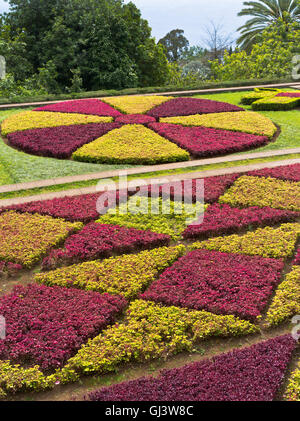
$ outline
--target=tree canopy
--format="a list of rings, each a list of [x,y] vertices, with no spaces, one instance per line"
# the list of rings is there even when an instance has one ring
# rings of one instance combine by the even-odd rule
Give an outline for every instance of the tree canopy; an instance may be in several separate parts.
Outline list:
[[[19,81],[23,79],[31,72],[36,72],[46,67],[53,70],[58,87],[63,89],[71,84],[75,74],[82,80],[83,88],[87,90],[95,90],[103,88],[112,89],[119,89],[129,87],[163,84],[168,76],[168,64],[162,45],[157,45],[151,34],[151,29],[146,20],[142,19],[140,10],[131,2],[125,5],[123,0],[53,0],[49,1],[41,0],[9,0],[10,6],[10,11],[2,17],[0,32],[0,48],[8,50],[13,42],[18,46],[17,56],[26,62],[24,66],[26,72],[15,72],[12,58],[8,58],[8,72],[12,72]]]

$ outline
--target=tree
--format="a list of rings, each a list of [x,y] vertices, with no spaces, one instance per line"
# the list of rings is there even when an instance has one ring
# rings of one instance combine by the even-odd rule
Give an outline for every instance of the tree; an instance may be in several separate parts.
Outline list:
[[[261,0],[257,1],[248,1],[244,2],[244,9],[242,9],[238,16],[249,16],[253,17],[237,30],[241,31],[241,35],[238,41],[239,48],[250,51],[253,45],[260,41],[262,32],[271,25],[280,21],[282,21],[287,24],[300,21],[300,7],[299,0]]]
[[[300,42],[300,31],[296,23],[287,24],[281,19],[266,30],[262,34],[260,43],[253,45],[252,49],[248,54],[245,50],[233,52],[230,56],[229,52],[225,52],[222,63],[216,60],[211,63],[212,71],[215,79],[220,81],[227,80],[239,80],[265,78],[278,78],[290,76],[292,72],[293,64],[292,58]]]
[[[34,73],[46,67],[49,61],[55,70],[57,83],[62,90],[73,85],[74,68],[82,80],[82,85],[85,90],[95,90],[103,88],[116,89],[164,83],[168,75],[168,62],[161,46],[157,46],[151,35],[151,29],[146,20],[142,19],[140,10],[132,3],[125,4],[122,0],[9,0],[11,8],[9,13],[4,16],[5,23],[10,25],[13,37],[22,34],[26,47],[24,53],[32,67]]]
[[[164,45],[167,57],[170,62],[176,62],[180,59],[182,55],[187,49],[189,45],[189,41],[187,39],[184,35],[184,30],[177,29],[170,31],[163,39],[159,40],[159,44]]]
[[[221,60],[225,51],[225,50],[229,50],[233,43],[232,34],[227,34],[225,33],[222,25],[211,21],[209,26],[205,27],[206,36],[205,43],[208,48],[209,52],[209,58],[212,60]]]

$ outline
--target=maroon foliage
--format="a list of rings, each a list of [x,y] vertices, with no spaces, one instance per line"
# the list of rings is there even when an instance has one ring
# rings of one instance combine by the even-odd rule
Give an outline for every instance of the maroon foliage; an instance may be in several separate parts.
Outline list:
[[[187,365],[183,367],[164,371],[157,378],[151,377],[139,379],[114,385],[89,394],[87,399],[93,401],[200,401],[273,401],[281,385],[296,344],[290,335],[285,335],[241,349],[236,349],[229,353],[220,355],[213,358]]]
[[[102,295],[98,293],[57,287],[49,287],[32,284],[25,287],[21,286],[15,287],[12,293],[0,298],[0,314],[6,318],[6,339],[0,341],[0,358],[27,364],[39,364],[45,370],[61,367],[88,339],[97,335],[101,330],[114,321],[116,316],[127,306],[126,300],[118,296]]]
[[[110,116],[115,117],[121,115],[120,112],[109,105],[97,99],[85,99],[83,100],[78,100],[66,101],[37,108],[33,111],[46,111],[53,112],[72,113],[76,113],[90,115],[106,116]]]
[[[279,285],[281,278],[281,272],[284,266],[283,260],[223,253],[204,250],[195,250],[180,259],[163,273],[158,280],[153,283],[145,293],[141,295],[141,298],[165,304],[200,310],[205,310],[218,314],[231,314],[245,319],[254,320],[259,316],[266,306],[275,286]]]

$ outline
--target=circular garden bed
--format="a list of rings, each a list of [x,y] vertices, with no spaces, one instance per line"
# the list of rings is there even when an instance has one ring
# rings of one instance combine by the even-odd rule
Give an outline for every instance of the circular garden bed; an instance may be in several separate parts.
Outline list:
[[[67,101],[16,114],[6,119],[2,124],[2,135],[6,137],[9,145],[30,154],[61,159],[71,159],[84,162],[111,164],[140,164],[144,165],[182,161],[224,155],[256,148],[265,145],[273,139],[278,130],[271,120],[255,112],[249,112],[235,105],[203,99],[189,98],[178,98],[158,96],[128,96],[110,98]]]

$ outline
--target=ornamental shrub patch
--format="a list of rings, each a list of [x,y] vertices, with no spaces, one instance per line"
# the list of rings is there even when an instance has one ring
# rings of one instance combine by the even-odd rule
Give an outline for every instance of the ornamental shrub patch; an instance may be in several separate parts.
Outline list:
[[[248,172],[247,175],[252,176],[270,178],[268,177],[289,181],[300,182],[300,164],[292,164],[294,165],[283,166],[272,168],[267,168]]]
[[[117,109],[123,113],[128,114],[143,114],[145,113],[154,107],[172,99],[174,97],[160,96],[123,96],[121,97],[112,97],[102,98],[103,101]]]
[[[299,91],[295,91],[293,92],[282,92],[277,94],[276,96],[279,97],[297,98],[300,98],[300,93]]]
[[[273,401],[281,385],[296,345],[294,340],[289,335],[285,335],[241,349],[237,349],[232,352],[181,367],[163,371],[158,377],[145,377],[103,388],[88,395],[87,400],[94,401],[168,401],[172,402],[205,401]]]
[[[181,245],[176,247],[166,248],[161,248],[149,251],[145,251],[135,255],[125,255],[118,257],[114,257],[101,261],[87,262],[80,264],[46,273],[42,273],[35,276],[35,281],[50,286],[55,285],[68,288],[73,287],[105,293],[121,295],[127,299],[131,299],[137,296],[138,293],[143,291],[151,282],[155,280],[159,273],[170,265],[177,259],[185,253],[185,247]]]
[[[115,209],[111,209],[96,222],[103,224],[107,224],[123,226],[130,228],[134,228],[142,230],[149,230],[158,233],[168,235],[174,240],[178,240],[185,229],[189,221],[197,220],[204,211],[204,206],[198,202],[195,204],[185,204],[181,202],[164,201],[160,198],[133,197],[126,203],[121,205]]]
[[[214,250],[226,253],[230,253],[243,254],[252,256],[256,255],[264,257],[275,258],[285,258],[292,257],[294,253],[295,247],[300,235],[300,224],[284,224],[277,228],[268,227],[264,228],[260,228],[253,232],[250,232],[241,236],[237,235],[233,235],[225,237],[218,237],[192,244],[194,249],[201,249]]]
[[[109,123],[113,121],[112,117],[107,117],[91,116],[79,114],[47,112],[25,111],[17,114],[14,114],[5,120],[4,121],[1,126],[3,136],[5,136],[12,132],[21,131],[32,129],[56,127],[61,126],[68,126],[78,124],[101,123]]]
[[[198,126],[247,133],[262,136],[266,136],[271,139],[277,131],[277,129],[270,119],[260,114],[252,112],[232,112],[230,113],[218,113],[214,114],[185,116],[175,117],[161,118],[159,122],[164,123],[177,124],[189,127],[190,126]]]
[[[24,213],[24,212],[33,214],[37,213],[43,215],[48,215],[57,218],[62,218],[72,222],[76,221],[89,222],[98,218],[99,214],[97,210],[97,201],[104,193],[97,193],[59,198],[42,201],[36,201],[12,206],[0,209],[0,214],[8,210],[14,210],[18,212]],[[134,194],[123,189],[122,191],[116,191],[116,204],[127,202],[129,194]],[[106,201],[104,201],[103,206],[107,206],[110,204]]]
[[[279,285],[274,298],[268,311],[266,320],[268,324],[272,326],[277,325],[282,322],[288,319],[291,319],[294,315],[298,315],[300,311],[300,266],[294,266],[292,270],[286,277],[285,281]]]
[[[188,98],[175,98],[161,104],[146,113],[153,117],[157,118],[172,117],[180,115],[185,116],[199,114],[218,113],[223,112],[227,112],[244,111],[243,108],[230,104],[222,102],[214,101],[206,99]]]
[[[255,206],[264,207],[266,206],[274,208],[295,211],[300,211],[300,182],[295,183],[295,182],[286,181],[270,178],[265,178],[242,176],[235,183],[219,200],[220,203],[226,203],[235,206]]]
[[[208,311],[217,314],[232,314],[238,317],[254,321],[264,310],[275,287],[279,284],[284,264],[283,260],[269,259],[239,255],[234,255],[203,250],[195,250],[181,258],[163,273],[158,280],[157,279],[140,298],[169,305]]]
[[[288,386],[284,396],[286,401],[300,401],[300,365],[298,362],[298,366],[297,368],[292,374],[289,380]]]
[[[164,183],[160,185],[150,186],[142,186],[139,190],[139,195],[153,197],[162,197],[163,192],[167,192],[171,200],[178,201],[182,201],[183,195],[194,203],[197,201],[197,179],[168,183]],[[241,174],[230,174],[219,176],[204,178],[204,199],[205,203],[215,203],[219,198],[234,182]]]
[[[0,279],[4,277],[11,277],[17,275],[20,270],[22,270],[22,266],[18,264],[12,263],[10,262],[0,261]]]
[[[28,153],[32,154],[63,159],[70,158],[73,152],[82,146],[93,141],[103,135],[114,129],[121,127],[121,125],[116,123],[105,123],[101,124],[93,123],[92,124],[54,127],[50,128],[26,130],[12,133],[7,136],[10,145],[14,146]]]
[[[300,246],[298,249],[294,260],[293,263],[294,267],[296,265],[300,265]]]
[[[0,361],[0,399],[5,397],[9,394],[24,391],[42,391],[48,389],[49,387],[53,387],[53,383],[47,379],[40,369],[39,365],[31,368],[23,368],[18,364],[13,365],[8,361]]]
[[[258,136],[245,133],[239,133],[230,131],[214,129],[202,127],[185,127],[173,124],[153,123],[147,126],[162,136],[173,142],[180,147],[186,150],[196,157],[207,157],[233,153],[265,145],[269,142],[269,138],[265,136]]]
[[[115,121],[119,123],[126,124],[144,124],[151,123],[156,121],[155,118],[152,117],[147,115],[141,114],[131,114],[129,115],[122,115],[116,118]]]
[[[285,97],[287,96],[282,97],[274,96],[276,97],[267,98],[263,98],[259,100],[252,103],[252,109],[255,111],[284,111],[291,110],[297,107],[300,103],[300,98],[290,97]]]
[[[100,100],[96,99],[84,99],[86,100],[81,100],[65,101],[60,103],[47,105],[42,107],[37,108],[33,111],[44,111],[66,113],[74,113],[90,115],[107,116],[116,117],[121,115],[121,113],[112,107]]]
[[[94,373],[105,373],[116,370],[121,363],[137,361],[143,362],[156,358],[173,355],[185,350],[190,350],[196,342],[212,336],[222,337],[247,335],[258,332],[258,328],[254,325],[247,321],[238,319],[233,316],[224,316],[216,315],[203,311],[192,311],[175,307],[164,307],[154,303],[141,300],[132,301],[126,313],[126,323],[118,324],[108,328],[81,348],[75,356],[71,358],[63,369],[55,375],[58,381],[67,382],[69,377],[73,378],[75,373],[88,375]]]
[[[126,125],[109,133],[90,143],[83,146],[73,153],[72,158],[78,161],[113,164],[151,164],[167,162],[185,161],[189,160],[189,154],[174,144],[142,125]]]
[[[27,268],[31,268],[53,247],[58,245],[65,240],[68,235],[73,233],[82,228],[81,222],[72,223],[46,216],[26,214],[20,214],[13,211],[0,214],[0,259],[9,262],[17,263]]]
[[[277,95],[277,91],[268,91],[264,90],[264,91],[251,92],[244,95],[243,96],[241,99],[241,103],[244,105],[250,105],[256,101],[257,101],[264,98],[271,98]]]
[[[58,266],[67,265],[87,260],[91,260],[108,257],[117,254],[129,253],[141,249],[153,248],[168,245],[170,237],[166,235],[157,233],[112,225],[102,224],[92,222],[87,225],[79,232],[73,235],[67,239],[62,249],[54,250],[43,260],[43,269],[52,269]]]
[[[225,204],[223,205],[216,203],[207,208],[204,215],[204,222],[200,225],[191,225],[183,232],[183,238],[187,239],[204,238],[216,236],[232,234],[241,230],[256,228],[260,226],[277,225],[275,224],[294,221],[300,217],[300,213],[275,209],[267,207],[262,208],[256,207],[252,207],[243,209],[235,208]]]
[[[0,358],[20,363],[33,364],[39,364],[43,370],[50,370],[62,366],[66,360],[72,356],[80,346],[90,338],[97,335],[99,331],[114,321],[115,317],[126,307],[126,301],[118,296],[103,295],[93,292],[31,284],[25,287],[19,285],[8,295],[0,297],[0,314],[6,318],[6,338],[0,341]]]

